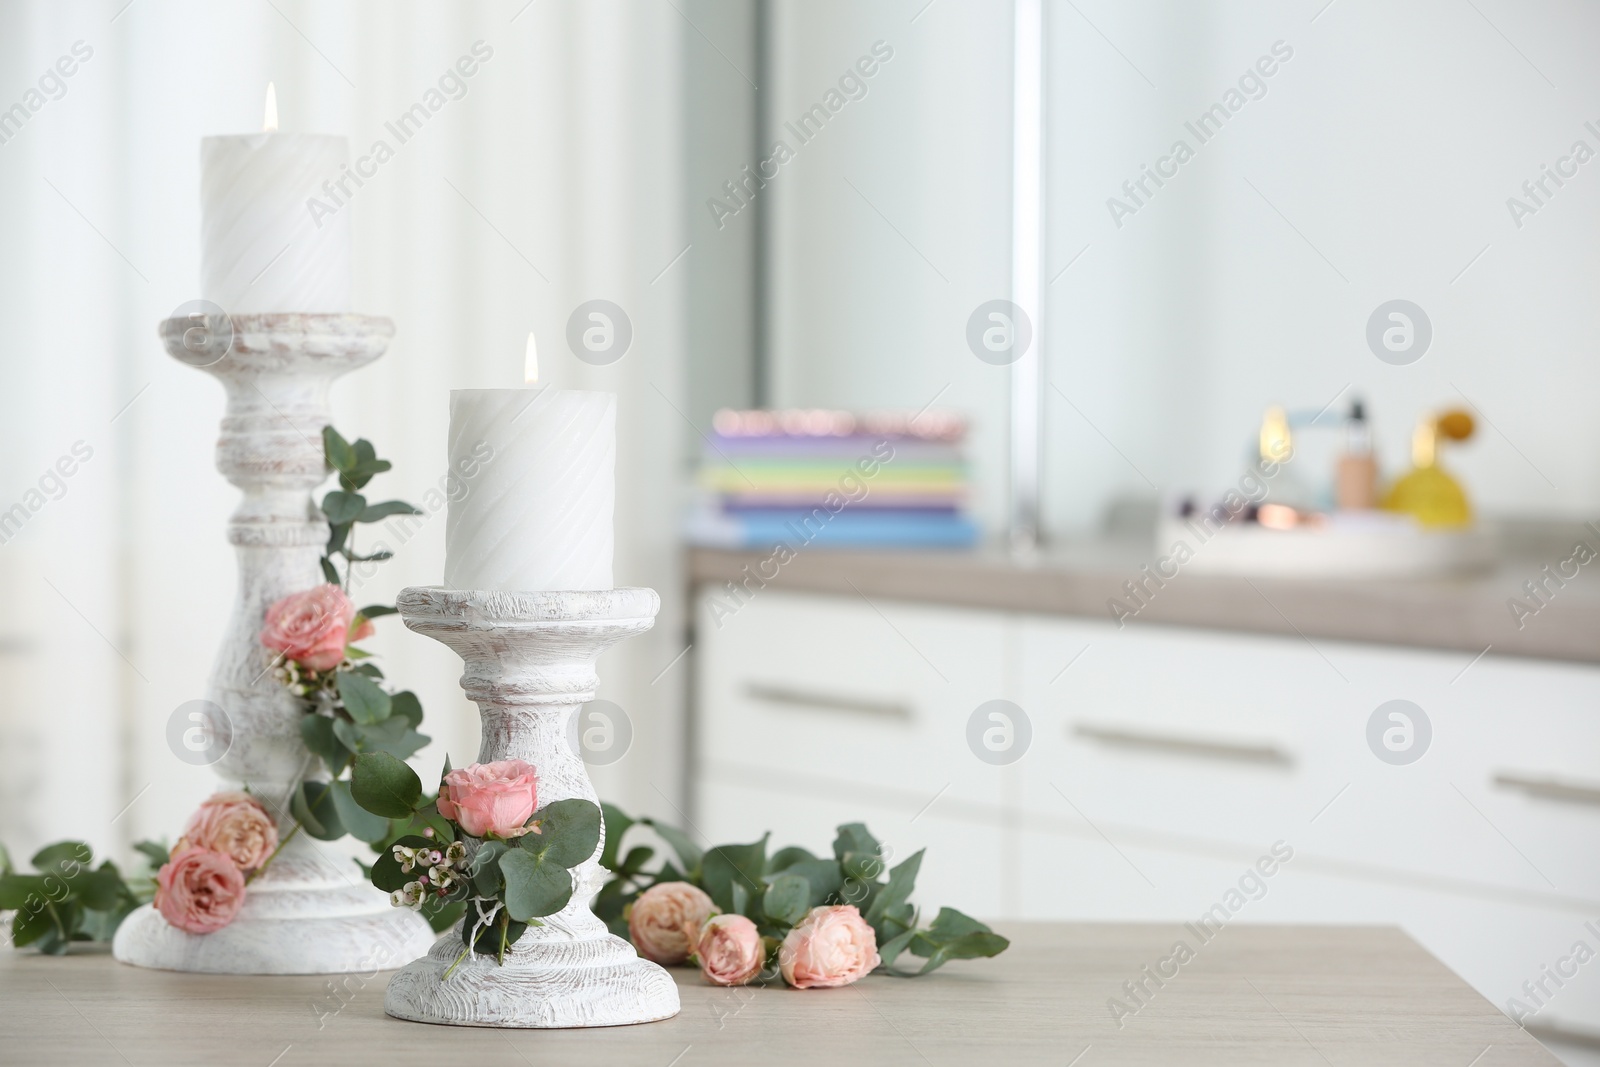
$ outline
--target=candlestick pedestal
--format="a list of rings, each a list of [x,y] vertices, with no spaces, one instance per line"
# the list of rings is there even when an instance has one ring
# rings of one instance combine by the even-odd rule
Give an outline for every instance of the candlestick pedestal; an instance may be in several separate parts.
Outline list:
[[[582,760],[568,738],[571,717],[595,696],[597,655],[618,641],[651,628],[660,602],[653,589],[510,593],[424,587],[403,590],[396,603],[407,627],[451,646],[464,660],[463,690],[479,705],[482,721],[481,763],[518,757],[537,769],[539,805],[576,796],[599,803]],[[629,943],[611,934],[589,907],[605,878],[596,854],[573,870],[576,888],[566,908],[528,928],[498,965],[492,956],[468,956],[445,978],[463,948],[459,925],[390,980],[385,999],[385,1012],[400,1019],[447,1024],[534,1028],[602,1026],[647,1022],[671,1017],[680,1010],[676,984],[663,968],[639,958]]]
[[[239,562],[238,598],[212,672],[209,698],[227,714],[232,744],[214,766],[226,789],[247,788],[277,814],[280,836],[293,827],[287,801],[291,791],[314,764],[297,731],[304,710],[272,673],[273,655],[258,639],[266,609],[273,601],[324,582],[318,562],[330,531],[309,493],[327,477],[320,431],[330,422],[328,391],[335,377],[378,359],[394,332],[390,320],[349,314],[264,314],[164,321],[159,330],[170,354],[221,379],[228,398],[217,451],[217,467],[244,495],[227,528]],[[262,874],[250,883],[239,917],[219,931],[198,936],[173,927],[148,905],[137,910],[119,927],[112,948],[117,960],[139,966],[210,973],[281,974],[366,972],[411,958],[426,948],[433,935],[420,915],[392,907],[384,895],[366,882],[339,842],[323,844],[297,832]]]

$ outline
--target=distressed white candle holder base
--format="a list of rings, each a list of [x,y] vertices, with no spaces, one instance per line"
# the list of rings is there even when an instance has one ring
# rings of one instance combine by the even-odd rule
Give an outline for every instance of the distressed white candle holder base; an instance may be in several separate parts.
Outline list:
[[[449,645],[464,661],[463,690],[480,708],[482,723],[480,763],[518,757],[537,768],[539,805],[577,796],[599,803],[583,762],[568,737],[572,716],[596,695],[596,657],[614,643],[651,628],[660,603],[650,588],[513,594],[426,587],[404,589],[396,602],[407,627]],[[459,924],[422,957],[391,978],[385,998],[385,1012],[400,1019],[446,1024],[525,1028],[589,1027],[642,1023],[671,1017],[680,1011],[676,985],[664,968],[639,958],[629,943],[611,934],[589,907],[605,878],[596,854],[574,870],[575,890],[566,908],[531,925],[498,965],[492,956],[467,957],[445,978],[463,949]]]
[[[294,825],[285,803],[292,787],[313,765],[297,729],[303,711],[272,673],[273,655],[258,641],[265,610],[273,601],[324,582],[318,562],[329,531],[309,492],[327,478],[320,432],[330,421],[328,391],[335,377],[378,359],[393,333],[391,320],[348,314],[259,314],[200,323],[186,318],[164,320],[159,330],[170,354],[221,379],[228,400],[217,451],[217,467],[244,495],[227,528],[239,562],[238,597],[215,663],[207,697],[227,713],[232,743],[214,767],[227,790],[245,787],[276,809],[281,835]],[[147,905],[127,917],[115,936],[112,953],[121,962],[160,969],[231,974],[362,973],[393,966],[426,950],[433,933],[420,915],[391,907],[386,896],[364,880],[341,842],[319,842],[297,833],[262,875],[250,883],[241,912],[229,926],[201,936],[178,930]],[[212,349],[198,329],[222,338]]]

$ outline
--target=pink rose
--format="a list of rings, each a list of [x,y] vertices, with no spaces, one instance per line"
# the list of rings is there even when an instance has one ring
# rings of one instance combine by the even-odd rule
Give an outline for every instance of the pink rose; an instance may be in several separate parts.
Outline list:
[[[190,846],[227,855],[241,871],[250,871],[259,868],[272,856],[278,845],[278,834],[275,822],[258,800],[243,792],[225,791],[209,796],[190,819],[175,849],[179,852]]]
[[[371,621],[365,619],[352,631],[355,608],[342,589],[335,585],[326,583],[285,597],[268,607],[260,640],[263,645],[312,670],[325,671],[335,667],[344,659],[346,644],[369,637],[375,631]]]
[[[670,966],[684,963],[698,940],[701,927],[716,910],[709,896],[697,887],[685,882],[669,882],[656,885],[643,892],[632,904],[628,920],[631,940],[641,955],[657,963]]]
[[[459,825],[470,836],[483,837],[491,833],[502,838],[518,837],[530,831],[525,824],[537,809],[537,780],[534,766],[521,760],[511,759],[452,770],[442,781],[438,799],[438,808],[441,815]]]
[[[236,916],[245,899],[245,882],[243,873],[226,854],[197,847],[189,847],[176,852],[158,873],[154,905],[169,924],[191,933],[206,934],[228,925]]]
[[[875,969],[881,961],[877,951],[875,933],[853,905],[814,907],[785,938],[779,952],[779,967],[784,980],[794,988],[833,987],[851,984]]]
[[[724,986],[742,985],[748,983],[761,971],[765,958],[763,942],[755,924],[744,916],[736,914],[721,914],[712,916],[704,922],[693,948],[702,973],[712,984]]]

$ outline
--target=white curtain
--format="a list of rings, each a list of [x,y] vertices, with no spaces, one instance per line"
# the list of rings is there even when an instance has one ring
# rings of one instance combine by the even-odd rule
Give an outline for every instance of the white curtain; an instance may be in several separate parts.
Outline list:
[[[0,325],[0,512],[22,502],[28,517],[15,531],[0,527],[0,719],[0,838],[22,857],[43,841],[73,834],[115,854],[142,836],[172,835],[215,778],[168,750],[164,727],[176,706],[201,696],[233,592],[234,562],[222,531],[236,495],[213,468],[221,388],[163,354],[154,325],[197,295],[199,137],[258,129],[266,82],[276,82],[283,129],[346,134],[356,156],[479,40],[494,52],[468,84],[353,199],[356,311],[394,318],[397,336],[385,358],[335,388],[335,423],[347,436],[369,436],[396,467],[372,489],[420,503],[444,474],[448,390],[520,384],[526,334],[538,336],[543,378],[560,386],[616,390],[620,395],[616,581],[659,589],[665,602],[655,630],[603,659],[601,695],[626,710],[634,737],[627,757],[594,773],[604,797],[670,817],[681,793],[683,660],[663,673],[684,646],[677,541],[678,467],[684,424],[683,250],[688,242],[681,187],[680,18],[668,4],[508,0],[504,3],[188,3],[166,0],[48,3],[38,0],[0,6],[0,111],[45,79],[44,103],[15,130],[0,122]],[[429,774],[448,752],[456,764],[476,756],[477,715],[458,690],[456,656],[386,619],[375,642],[390,678],[421,695],[435,742],[414,761]],[[565,346],[565,322],[576,304],[597,297],[617,302],[631,318],[635,339],[623,360],[603,369],[581,364]],[[365,590],[374,601],[442,578],[443,517],[431,516]],[[60,80],[45,76],[77,44],[91,54]]]

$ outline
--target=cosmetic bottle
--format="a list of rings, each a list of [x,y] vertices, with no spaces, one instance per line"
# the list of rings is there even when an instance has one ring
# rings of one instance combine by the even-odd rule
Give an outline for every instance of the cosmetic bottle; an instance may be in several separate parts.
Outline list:
[[[1369,510],[1377,505],[1378,474],[1376,458],[1372,447],[1372,436],[1362,401],[1353,398],[1344,426],[1343,446],[1337,461],[1335,479],[1335,502],[1339,510]]]

